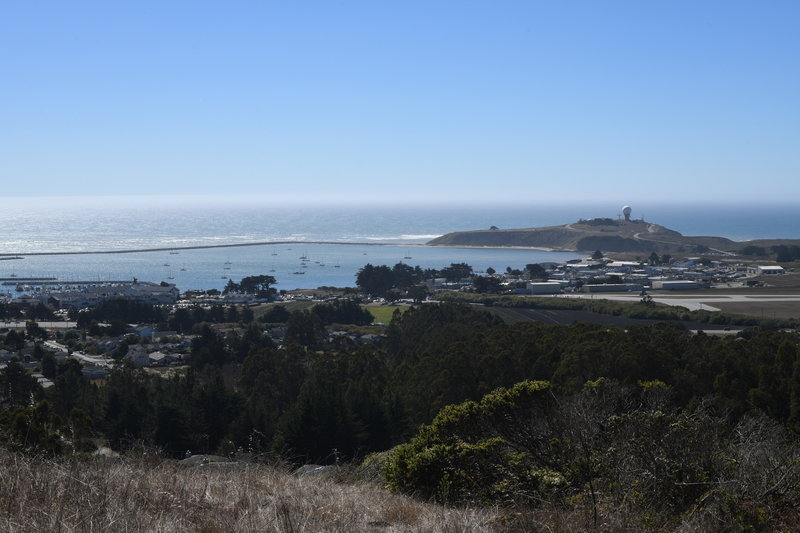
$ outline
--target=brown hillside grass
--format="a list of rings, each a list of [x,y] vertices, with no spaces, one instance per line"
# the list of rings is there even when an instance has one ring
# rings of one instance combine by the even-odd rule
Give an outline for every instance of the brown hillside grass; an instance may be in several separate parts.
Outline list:
[[[193,533],[250,532],[304,533],[315,532],[425,532],[438,533],[487,532],[518,533],[541,532],[577,533],[586,531],[637,532],[641,531],[690,533],[751,530],[730,512],[730,494],[711,490],[689,514],[664,521],[643,508],[605,501],[600,493],[597,524],[593,521],[592,504],[587,495],[571,497],[568,502],[541,501],[533,508],[524,506],[517,508],[444,507],[389,492],[373,481],[364,480],[346,467],[329,478],[293,476],[280,467],[243,463],[184,468],[156,457],[75,459],[50,460],[33,458],[0,450],[0,532],[21,533],[33,532],[86,533],[124,532]],[[752,511],[764,524],[760,531],[772,530],[766,524],[780,524],[778,531],[797,531],[793,510],[783,518],[771,515],[788,511],[752,502],[738,509]]]
[[[409,531],[432,532],[496,531],[498,523],[493,511],[479,509],[445,508],[387,492],[374,482],[354,481],[347,483],[316,477],[297,477],[270,466],[247,464],[230,469],[178,468],[171,463],[153,459],[134,459],[44,460],[0,451],[0,532],[201,532],[205,533],[262,531],[295,533],[304,532]]]

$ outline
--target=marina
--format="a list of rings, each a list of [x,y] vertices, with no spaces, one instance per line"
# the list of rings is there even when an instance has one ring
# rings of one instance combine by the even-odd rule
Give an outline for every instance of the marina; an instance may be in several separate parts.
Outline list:
[[[13,292],[16,285],[84,284],[137,278],[141,280],[173,283],[181,290],[223,289],[227,279],[238,280],[246,276],[268,273],[276,278],[277,289],[316,288],[321,286],[354,287],[357,271],[367,264],[393,266],[398,263],[440,269],[452,263],[468,263],[478,272],[490,267],[503,271],[508,265],[518,269],[531,262],[562,261],[583,256],[569,252],[551,252],[535,250],[454,248],[417,246],[412,261],[406,259],[408,246],[365,244],[318,244],[304,243],[303,259],[283,244],[181,250],[182,269],[177,270],[164,264],[169,251],[145,251],[114,254],[78,254],[30,255],[14,264],[15,279],[0,265],[0,291]]]

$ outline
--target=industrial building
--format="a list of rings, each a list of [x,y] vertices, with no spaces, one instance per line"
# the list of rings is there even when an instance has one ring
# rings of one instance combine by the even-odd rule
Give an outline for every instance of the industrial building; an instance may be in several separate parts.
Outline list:
[[[784,268],[780,266],[766,265],[748,265],[747,269],[747,273],[752,276],[769,275],[780,275],[785,273]]]

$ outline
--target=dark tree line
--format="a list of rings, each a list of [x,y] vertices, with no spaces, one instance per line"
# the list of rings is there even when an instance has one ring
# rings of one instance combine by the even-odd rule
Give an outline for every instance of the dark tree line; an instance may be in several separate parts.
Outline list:
[[[33,320],[52,320],[56,317],[50,308],[40,303],[29,306],[13,304],[5,302],[0,302],[0,319],[9,320],[20,319],[25,318]]]
[[[794,245],[789,246],[783,245],[772,246],[771,250],[775,255],[775,260],[778,262],[790,262],[800,260],[800,246]]]
[[[277,291],[271,286],[276,283],[276,279],[269,275],[245,276],[238,284],[230,278],[223,291],[223,294],[253,294],[260,298],[271,298]]]
[[[312,312],[319,318],[323,325],[328,325],[336,323],[343,324],[368,325],[373,322],[373,316],[368,310],[360,306],[357,302],[347,299],[338,299],[330,303],[318,304],[312,307]]]
[[[403,263],[398,263],[391,268],[385,265],[376,266],[368,264],[361,268],[356,275],[356,285],[368,294],[375,296],[393,298],[406,295],[416,300],[422,300],[426,293],[425,287],[419,286],[426,280],[437,278],[443,278],[449,281],[458,281],[472,276],[472,267],[465,263],[454,263],[440,270],[432,269],[423,269],[417,265],[413,267]]]
[[[391,268],[385,265],[375,266],[368,264],[361,268],[356,275],[356,285],[370,295],[382,297],[390,296],[394,292],[405,291],[431,277],[436,277],[431,269],[422,270],[419,266],[412,267],[403,263],[398,263]]]
[[[774,255],[776,262],[791,262],[800,259],[800,246],[794,245],[775,245],[770,247],[768,251],[764,246],[748,245],[741,249],[739,253],[748,256],[767,257],[770,253]]]
[[[170,312],[164,307],[147,303],[120,299],[104,301],[91,309],[71,312],[71,316],[76,319],[78,328],[86,329],[92,334],[120,335],[125,332],[129,324],[153,324],[163,330],[171,330],[186,334],[192,333],[194,328],[204,323],[239,323],[248,324],[254,321],[254,312],[250,307],[233,305],[224,306],[217,304],[209,306],[196,305],[189,307],[182,307]],[[99,324],[107,324],[104,330]]]
[[[76,319],[78,328],[87,328],[92,321],[124,324],[137,323],[159,323],[164,322],[168,314],[164,308],[144,302],[122,299],[111,299],[103,302],[89,309],[80,311],[74,311],[70,314]]]

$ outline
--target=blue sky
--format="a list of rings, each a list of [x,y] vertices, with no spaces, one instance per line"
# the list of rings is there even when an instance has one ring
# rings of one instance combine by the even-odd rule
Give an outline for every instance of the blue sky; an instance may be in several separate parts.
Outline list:
[[[384,2],[24,1],[8,0],[0,4],[0,171],[5,196],[170,195],[241,196],[298,201],[593,202],[621,198],[625,202],[658,201],[792,203],[800,196],[800,3],[794,1],[666,1]]]

